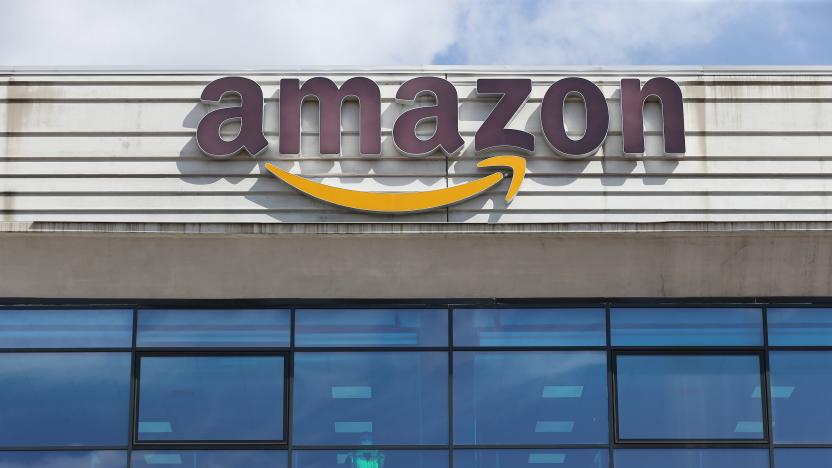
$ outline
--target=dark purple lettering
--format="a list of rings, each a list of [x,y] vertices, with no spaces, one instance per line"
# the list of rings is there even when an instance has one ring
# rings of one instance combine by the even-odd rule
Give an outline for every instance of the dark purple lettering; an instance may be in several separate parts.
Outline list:
[[[429,154],[440,148],[447,154],[453,154],[459,151],[463,146],[464,142],[458,131],[458,97],[455,87],[446,80],[434,77],[418,77],[405,82],[397,92],[396,99],[400,101],[413,101],[420,95],[427,93],[432,94],[436,101],[435,105],[413,108],[402,113],[394,123],[393,134],[394,143],[401,153],[409,155],[422,155]],[[422,140],[416,134],[416,128],[420,122],[429,119],[436,119],[436,130],[430,138]]]
[[[341,144],[341,108],[344,101],[353,97],[358,101],[360,109],[359,149],[361,154],[376,155],[381,154],[381,126],[380,122],[381,106],[380,90],[377,84],[368,78],[360,77],[349,78],[340,88],[329,78],[316,77],[306,81],[301,87],[298,79],[282,79],[280,86],[280,137],[279,142],[280,154],[300,154],[301,122],[301,106],[307,98],[315,97],[319,104],[320,139],[319,144],[321,154],[340,154]]]
[[[645,102],[652,97],[657,98],[661,106],[662,113],[664,144],[664,153],[669,154],[684,154],[686,150],[683,108],[683,99],[681,89],[675,81],[662,77],[658,77],[649,80],[641,87],[640,79],[621,79],[621,99],[623,150],[625,154],[641,154],[645,152],[643,112]]]
[[[501,96],[495,108],[482,124],[475,136],[475,150],[480,151],[489,149],[504,148],[533,152],[535,148],[534,136],[527,132],[521,130],[505,128],[522,108],[531,92],[532,87],[530,79],[477,79],[477,94],[488,96]]]
[[[582,78],[571,77],[557,81],[546,92],[541,107],[541,123],[544,135],[548,143],[555,151],[564,156],[572,158],[581,158],[595,153],[605,140],[607,135],[609,123],[609,113],[606,100],[600,89],[594,83]],[[578,140],[571,139],[566,132],[564,121],[564,106],[567,96],[578,94],[582,97],[586,111],[586,130],[583,136]]]
[[[268,143],[263,132],[263,95],[260,86],[255,82],[249,79],[241,77],[224,77],[209,83],[203,91],[201,98],[203,102],[218,103],[228,93],[233,93],[240,96],[241,102],[239,106],[226,107],[214,110],[205,115],[198,124],[196,135],[197,143],[202,152],[211,157],[218,158],[224,158],[232,156],[244,149],[253,157],[267,147]],[[231,140],[224,140],[220,135],[220,129],[227,122],[233,120],[240,120],[240,130],[237,136]]]

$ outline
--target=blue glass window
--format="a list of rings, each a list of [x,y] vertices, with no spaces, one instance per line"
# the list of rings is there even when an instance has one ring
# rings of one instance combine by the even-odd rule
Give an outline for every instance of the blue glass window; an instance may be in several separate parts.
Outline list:
[[[815,352],[783,351],[785,352],[770,352],[771,393],[774,433],[774,440],[779,443],[832,443],[832,400],[829,396],[832,388],[832,352]]]
[[[455,450],[454,455],[454,468],[520,468],[524,467],[533,468],[547,467],[570,468],[609,468],[609,455],[607,449],[512,449],[508,450]]]
[[[619,422],[619,436],[623,439],[762,439],[764,435],[760,394],[761,370],[758,356],[745,355],[619,355],[617,359],[617,394]]]
[[[86,445],[95,446],[126,446],[129,408],[131,358],[129,353],[0,353],[0,445],[21,447]]]
[[[140,358],[138,434],[139,441],[245,441],[278,441],[284,438],[283,424],[284,402],[284,358],[280,356],[147,356]]]
[[[769,455],[767,449],[624,449],[615,451],[615,460],[614,467],[619,468],[761,468],[769,468]]]
[[[33,451],[0,451],[0,468],[127,468],[127,451],[43,451],[39,452]]]
[[[128,348],[132,346],[132,310],[32,310],[0,310],[0,348]]]
[[[455,444],[545,444],[608,443],[607,376],[606,353],[602,351],[470,352],[454,352],[453,384],[454,440]]]
[[[296,444],[327,445],[448,444],[448,354],[443,352],[352,352],[348,353],[296,353],[294,371],[293,439]]]
[[[202,310],[183,310],[139,310],[137,329],[137,346],[142,347],[289,347],[289,342],[291,314],[289,310],[270,309],[234,310],[206,309]]]
[[[611,340],[613,346],[762,346],[763,342],[761,309],[752,308],[613,308],[611,312]]]
[[[767,310],[768,320],[769,344],[773,346],[832,346],[832,309],[824,308],[773,308]]]
[[[413,346],[436,347],[448,346],[448,321],[446,309],[298,309],[296,313],[296,334],[295,338],[297,346],[335,347],[340,346],[379,347]]]
[[[293,468],[434,468],[448,468],[448,452],[443,450],[422,451],[402,450],[380,450],[368,448],[359,450],[293,451]]]
[[[261,450],[253,451],[235,451],[207,450],[205,451],[135,451],[132,455],[131,468],[162,468],[166,467],[187,468],[286,468],[288,465],[286,452]]]
[[[606,346],[605,313],[604,309],[546,309],[529,308],[525,309],[454,309],[454,346],[479,346],[492,347],[515,346]]]
[[[826,468],[832,466],[832,449],[781,449],[777,448],[774,453],[774,464],[776,468]]]

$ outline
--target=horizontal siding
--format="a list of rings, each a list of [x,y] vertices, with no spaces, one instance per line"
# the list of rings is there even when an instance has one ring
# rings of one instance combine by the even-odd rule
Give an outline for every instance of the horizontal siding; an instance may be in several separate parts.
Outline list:
[[[706,160],[661,160],[655,159],[636,161],[596,159],[589,161],[567,161],[553,159],[529,160],[526,175],[529,180],[538,176],[567,175],[576,177],[625,176],[629,177],[666,176],[687,177],[706,176],[739,177],[750,175],[801,175],[815,178],[829,176],[832,170],[832,160],[797,160],[793,161],[771,160],[746,161]],[[241,177],[269,174],[261,163],[257,161],[220,161],[204,162],[190,159],[183,161],[68,161],[64,162],[10,161],[0,162],[0,171],[7,177],[51,176],[58,177],[87,176],[109,176],[115,174],[122,176],[192,176]],[[441,179],[441,186],[445,186],[445,161],[421,161],[412,163],[408,161],[387,164],[362,161],[341,162],[335,161],[286,162],[278,161],[276,166],[312,178],[325,177],[358,178],[373,177],[393,188],[410,179]],[[485,170],[476,168],[477,159],[455,160],[449,164],[450,184],[454,185],[469,180],[455,180],[459,177],[480,177],[489,173]],[[409,173],[396,173],[396,167],[407,166]]]
[[[98,83],[94,81],[70,84],[56,82],[7,80],[0,77],[0,99],[10,102],[24,102],[31,101],[54,102],[99,100],[117,100],[123,102],[175,102],[198,103],[207,80],[200,81],[196,84],[156,83],[151,81],[141,84]],[[690,82],[680,82],[685,102],[710,101],[726,102],[737,101],[824,100],[832,99],[832,82],[817,81],[811,84],[796,84],[791,81],[756,83],[744,79],[737,82],[718,82],[706,85],[704,81]],[[475,80],[455,80],[460,102],[477,100]],[[617,101],[619,97],[619,82],[601,81],[593,80],[600,88],[608,100]],[[538,103],[554,80],[534,82],[528,101]],[[259,80],[266,102],[279,102],[279,86],[276,82],[272,84]],[[379,83],[384,102],[392,102],[399,85]],[[342,84],[343,79],[335,79],[336,83]]]
[[[204,104],[172,102],[88,102],[18,102],[4,103],[0,123],[3,133],[16,136],[30,134],[75,133],[87,134],[91,133],[114,134],[150,133],[155,135],[192,133],[200,120],[210,108]],[[684,104],[685,130],[692,135],[707,133],[764,133],[779,134],[802,133],[832,133],[832,100],[813,102],[697,102]],[[459,132],[464,135],[474,135],[494,107],[493,102],[473,101],[459,104]],[[540,134],[540,103],[527,103],[516,115],[512,127]],[[582,102],[576,101],[566,103],[566,128],[578,135],[583,132],[585,119]],[[383,103],[381,107],[382,134],[390,134],[397,116],[409,107],[398,103]],[[268,135],[278,135],[278,103],[265,103],[264,129]],[[357,104],[347,104],[343,110],[342,131],[357,132],[359,122]],[[309,103],[302,115],[302,127],[306,133],[315,134],[318,129],[318,116],[313,104]],[[661,131],[661,115],[657,104],[650,103],[646,112],[644,128],[648,131]],[[616,134],[621,132],[620,103],[609,102],[609,133]]]
[[[548,194],[608,195],[613,196],[620,194],[657,197],[681,194],[718,195],[729,193],[741,193],[771,196],[798,194],[818,195],[832,192],[832,177],[823,178],[798,176],[722,177],[675,177],[653,176],[624,178],[605,175],[600,177],[542,176],[526,177],[519,193],[523,195]],[[3,179],[5,194],[13,193],[17,195],[40,194],[68,195],[79,194],[149,194],[170,195],[183,194],[201,196],[291,193],[295,190],[284,184],[280,184],[269,175],[236,178],[203,176],[126,177],[53,177],[49,175],[38,177],[20,177]],[[369,191],[382,191],[391,189],[377,178],[365,177],[349,180],[348,188]],[[396,186],[396,191],[423,191],[434,187],[430,180],[401,178],[401,184]],[[342,177],[324,177],[314,179],[330,185],[342,184]],[[205,191],[205,186],[210,186],[210,191]],[[454,178],[458,183],[462,178]]]
[[[271,146],[255,159],[240,154],[228,162],[205,159],[192,138],[199,120],[210,108],[198,101],[203,86],[221,74],[11,74],[0,78],[0,221],[41,222],[222,223],[323,222],[439,222],[516,223],[832,221],[832,72],[740,72],[640,71],[624,74],[611,69],[576,73],[493,69],[482,71],[401,70],[362,72],[263,73],[250,75],[263,87],[266,102],[264,127]],[[518,196],[508,206],[503,199],[507,181],[490,193],[447,209],[407,216],[382,216],[354,213],[313,200],[298,193],[264,171],[263,161],[331,185],[366,191],[426,191],[460,184],[489,173],[475,166],[484,157],[473,150],[474,133],[493,108],[494,101],[475,97],[476,78],[513,77],[533,78],[532,95],[510,126],[535,134],[537,150],[527,157],[528,169]],[[352,76],[367,76],[379,83],[382,95],[382,156],[361,156],[358,151],[358,107],[344,105],[342,155],[319,155],[316,106],[304,105],[301,155],[278,154],[279,79],[292,76],[302,80],[321,75],[340,83]],[[408,107],[394,101],[397,88],[405,80],[422,75],[446,76],[457,88],[460,98],[460,128],[466,147],[456,156],[407,157],[396,153],[390,133],[397,116]],[[555,154],[544,141],[539,124],[540,103],[549,84],[569,75],[583,76],[599,85],[609,101],[610,133],[599,153],[581,161],[567,160]],[[688,153],[683,157],[663,156],[659,106],[648,103],[646,119],[646,155],[626,156],[621,152],[619,82],[622,77],[671,76],[683,89]],[[584,131],[583,106],[577,100],[567,103],[566,127],[577,137]],[[428,124],[419,130],[426,136],[433,130]]]
[[[0,160],[38,158],[42,160],[101,159],[125,160],[134,159],[191,159],[206,160],[196,145],[192,130],[181,135],[143,135],[139,134],[117,135],[59,134],[35,135],[0,135]],[[828,134],[815,132],[785,134],[769,134],[739,135],[726,133],[686,136],[687,150],[685,158],[731,159],[780,158],[790,160],[805,158],[822,158],[831,156]],[[350,160],[415,162],[428,157],[404,157],[397,152],[389,135],[382,138],[382,157],[358,155],[358,136],[348,134],[342,136],[342,155],[335,158],[318,154],[318,135],[306,135],[302,137],[301,156],[279,154],[277,148],[278,140],[277,136],[268,136],[269,145],[257,158],[265,160]],[[623,156],[621,136],[613,134],[609,136],[598,153],[588,159]],[[649,133],[645,138],[646,151],[644,156],[664,159],[661,134]],[[537,147],[531,159],[554,157],[555,153],[542,140],[542,135],[536,134]],[[464,148],[459,157],[476,157],[473,146],[474,136],[466,135]],[[627,160],[640,160],[644,157],[627,155]],[[241,154],[234,160],[251,160]],[[408,173],[405,166],[400,172]]]

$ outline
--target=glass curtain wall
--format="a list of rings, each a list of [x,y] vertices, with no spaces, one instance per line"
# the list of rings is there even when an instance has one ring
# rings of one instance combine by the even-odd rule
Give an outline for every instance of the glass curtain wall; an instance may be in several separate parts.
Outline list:
[[[603,304],[580,307],[456,307],[318,308],[300,307],[249,309],[71,308],[0,308],[0,468],[611,468],[807,468],[832,466],[832,402],[826,397],[832,381],[832,308],[776,306],[638,307]]]

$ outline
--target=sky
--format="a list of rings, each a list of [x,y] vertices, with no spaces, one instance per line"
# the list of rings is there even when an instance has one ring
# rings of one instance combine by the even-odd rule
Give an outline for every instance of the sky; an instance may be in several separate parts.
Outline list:
[[[474,65],[831,65],[832,57],[832,0],[244,0],[0,0],[0,66],[201,68],[274,68],[311,65],[317,66]]]

